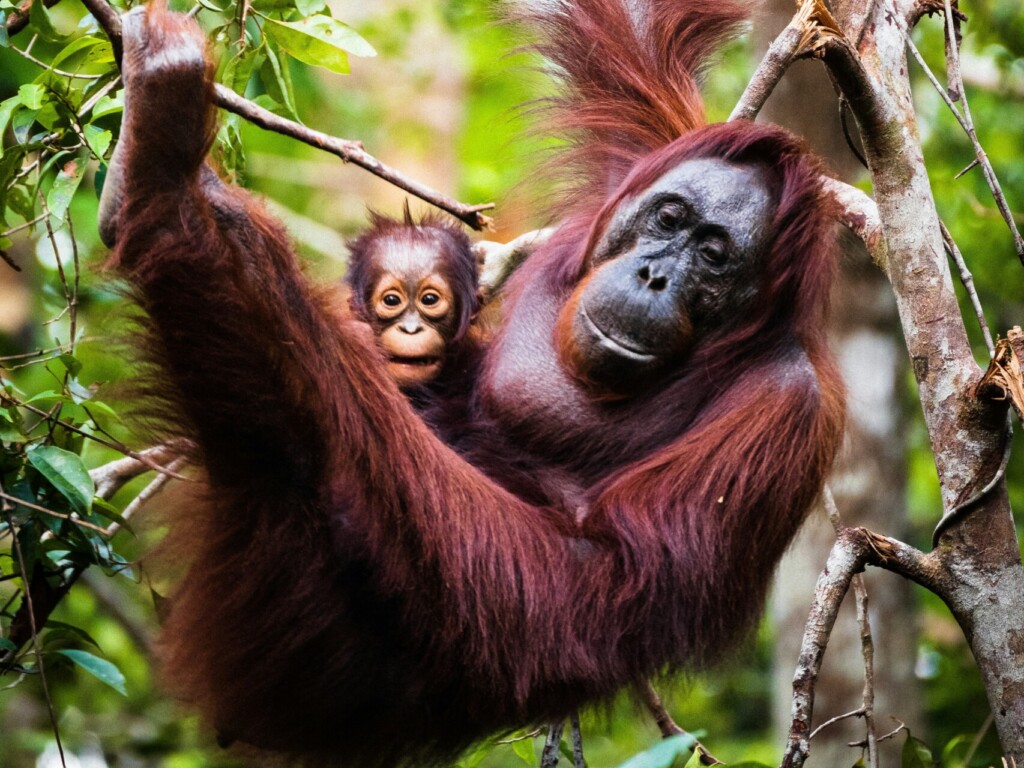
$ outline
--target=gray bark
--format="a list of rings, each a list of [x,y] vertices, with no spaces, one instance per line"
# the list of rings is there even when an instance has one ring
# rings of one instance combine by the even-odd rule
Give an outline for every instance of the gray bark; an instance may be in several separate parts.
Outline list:
[[[903,415],[897,385],[905,369],[896,331],[898,315],[884,274],[872,264],[862,244],[845,237],[842,273],[834,298],[833,339],[849,391],[848,436],[831,484],[844,523],[886,531],[900,538],[905,529],[905,479]],[[875,718],[884,728],[893,714],[920,734],[922,721],[920,696],[914,675],[916,648],[913,599],[909,584],[890,575],[873,573],[866,578],[875,651]],[[791,718],[791,683],[801,641],[801,631],[819,574],[835,537],[834,528],[820,509],[816,511],[783,561],[773,595],[771,612],[775,641],[773,652],[773,721],[780,739],[788,732]],[[762,110],[763,119],[784,125],[807,139],[841,177],[850,180],[865,172],[844,140],[835,94],[820,63],[805,60],[792,67]],[[864,673],[853,601],[847,599],[829,641],[829,650],[817,685],[814,723],[823,722],[860,706]],[[850,718],[821,732],[815,739],[807,765],[828,768],[853,762],[858,755],[847,744],[864,738],[864,722]],[[792,16],[792,5],[777,1],[772,4],[771,22],[760,29],[781,30]],[[892,741],[879,745],[884,765],[896,760],[902,744]]]

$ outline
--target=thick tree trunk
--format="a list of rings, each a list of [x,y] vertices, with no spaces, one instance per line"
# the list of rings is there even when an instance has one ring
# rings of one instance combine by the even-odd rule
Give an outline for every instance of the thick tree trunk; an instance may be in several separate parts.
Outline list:
[[[843,267],[834,297],[834,343],[849,390],[848,438],[830,485],[845,524],[868,527],[901,538],[905,528],[905,478],[903,413],[898,384],[906,368],[897,332],[898,320],[890,286],[881,271],[871,263],[860,241],[845,237]],[[889,726],[889,714],[898,718],[919,734],[922,721],[921,701],[914,674],[916,652],[915,606],[909,583],[889,574],[869,573],[866,578],[875,651],[875,712],[880,729]],[[773,660],[773,720],[781,743],[790,729],[793,673],[816,580],[835,539],[834,528],[820,509],[812,517],[781,565],[770,611],[775,637]],[[805,137],[841,178],[852,180],[865,171],[848,147],[839,120],[838,103],[824,68],[816,61],[802,61],[791,67],[762,111],[763,119],[783,125]],[[829,649],[816,690],[814,723],[819,724],[861,705],[864,674],[860,638],[851,594],[831,637]],[[858,755],[847,744],[864,738],[864,722],[859,719],[848,719],[823,731],[815,738],[807,765],[829,768],[853,763]],[[770,23],[760,25],[762,50],[793,15],[791,2],[774,0],[769,10]],[[879,745],[883,764],[896,764],[902,742],[890,741]]]

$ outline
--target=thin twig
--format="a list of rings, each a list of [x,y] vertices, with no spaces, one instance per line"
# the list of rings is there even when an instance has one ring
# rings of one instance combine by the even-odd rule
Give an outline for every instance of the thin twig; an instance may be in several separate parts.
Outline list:
[[[138,460],[157,471],[166,472],[165,468],[149,459],[144,452],[140,453],[130,448],[122,442],[112,438],[106,438],[100,437],[82,428],[65,421],[61,421],[55,414],[18,400],[0,389],[0,404],[24,409],[41,417],[42,421],[55,425],[117,451],[124,455]],[[174,476],[178,479],[186,479],[179,476]]]
[[[9,46],[10,50],[43,69],[50,71],[60,76],[71,79],[94,80],[102,79],[103,74],[80,74],[58,69],[37,58],[27,51],[20,49],[15,46]]]
[[[412,179],[382,162],[364,150],[360,142],[338,138],[309,128],[275,114],[238,95],[223,85],[216,83],[214,97],[215,104],[265,129],[285,135],[335,155],[344,161],[358,166],[399,188],[451,214],[475,230],[490,228],[491,220],[481,212],[495,208],[493,203],[472,206],[460,202],[426,185]],[[117,11],[104,0],[83,0],[83,4],[91,12],[110,39],[116,58],[120,63],[122,46],[121,21]]]
[[[894,717],[890,716],[891,719],[898,723],[897,727],[891,731],[877,738],[877,743],[881,743],[894,737],[907,728],[906,724]],[[866,739],[861,741],[848,742],[848,746],[855,748],[859,748],[863,749],[867,747]],[[969,761],[965,761],[965,765],[969,765]]]
[[[644,684],[643,693],[645,704],[654,718],[663,738],[668,738],[672,736],[687,733],[684,729],[674,722],[653,685],[649,681]]]
[[[961,281],[972,305],[991,359],[995,354],[995,345],[984,315],[984,311],[974,283],[973,276],[961,252],[943,221],[939,219],[939,225],[947,252],[952,258],[957,266]]]
[[[42,221],[46,218],[46,214],[40,214],[40,215],[31,220],[0,233],[0,236],[8,237],[19,232],[29,228]]]
[[[21,267],[13,259],[4,249],[0,248],[0,259],[16,272],[21,272]]]
[[[572,738],[573,756],[574,768],[586,768],[586,763],[584,757],[581,728],[579,716],[578,712],[574,711],[570,718],[570,725]]]
[[[77,113],[79,118],[83,117],[91,111],[101,99],[107,96],[121,85],[122,81],[120,75],[118,75],[105,85],[90,96],[81,106]]]
[[[100,526],[84,521],[75,513],[66,514],[57,512],[37,504],[19,498],[0,491],[0,499],[12,504],[25,507],[59,519],[67,521],[79,526],[91,529],[101,533],[106,533],[106,529]]]
[[[990,729],[994,722],[994,713],[990,710],[986,719],[973,738],[967,753],[964,755],[963,764],[968,767],[981,742],[986,732]]]
[[[958,174],[957,179],[976,165],[980,165],[994,199],[1000,212],[1010,229],[1019,258],[1024,264],[1024,243],[991,164],[978,138],[972,120],[966,96],[963,92],[963,82],[956,45],[948,46],[950,54],[955,64],[951,69],[961,93],[962,112],[952,100],[946,87],[942,85],[929,67],[908,33],[904,30],[903,35],[909,51],[918,63],[925,75],[974,146],[976,156],[970,165]],[[949,3],[945,0],[947,8]]]
[[[957,18],[952,9],[951,0],[944,0],[945,18],[948,41],[947,52],[952,65],[946,68],[953,76],[956,90],[961,96],[963,121],[994,199],[1012,235],[1019,260],[1024,264],[1024,240],[1017,227],[994,170],[977,136],[964,86],[959,57],[959,45],[956,32]]]
[[[868,765],[872,768],[878,768],[878,753],[874,719],[874,652],[873,639],[868,612],[868,595],[862,573],[856,573],[852,579],[856,609],[856,618],[859,628],[864,669],[864,682],[862,692],[862,705],[856,712],[864,719],[866,736],[865,740],[868,753]],[[842,519],[830,487],[826,485],[823,490],[822,496],[825,507],[838,535],[842,529]],[[813,738],[813,732],[809,738]]]
[[[808,755],[816,683],[826,648],[841,604],[850,587],[854,576],[870,563],[910,579],[933,591],[940,591],[941,569],[933,555],[923,553],[903,543],[862,528],[843,528],[838,534],[825,566],[818,578],[813,605],[806,624],[793,684],[792,718],[786,748],[781,765],[785,768],[801,768]]]
[[[856,574],[852,581],[855,599],[856,618],[860,631],[861,645],[864,668],[864,680],[862,697],[863,705],[863,717],[865,725],[869,768],[878,768],[879,760],[874,718],[874,652],[873,639],[868,610],[869,597],[864,582],[863,574]]]
[[[68,343],[71,347],[72,352],[77,329],[77,307],[78,265],[77,247],[74,248],[74,291],[68,280],[63,264],[60,251],[51,222],[50,212],[44,196],[40,193],[40,203],[45,215],[44,222],[48,239],[52,248],[59,279],[63,290],[69,321],[69,334]],[[70,240],[74,243],[73,231],[70,231]],[[70,225],[70,214],[67,219]]]
[[[754,120],[789,66],[798,58],[801,44],[804,38],[801,19],[799,13],[780,34],[773,40],[727,120]]]
[[[944,513],[934,530],[932,539],[933,547],[938,547],[942,536],[953,524],[959,521],[977,508],[979,504],[987,498],[990,493],[998,487],[1004,478],[1012,451],[1012,418],[1008,410],[1006,417],[1006,423],[1004,431],[1002,456],[999,465],[986,483],[966,500],[959,503]]]
[[[175,476],[177,472],[185,466],[187,459],[183,457],[179,457],[166,466],[167,472],[159,474],[125,507],[121,514],[121,518],[126,522],[132,518],[146,503],[162,490],[165,485]],[[109,537],[113,536],[121,529],[121,523],[116,521],[103,531]]]
[[[66,767],[65,758],[55,711],[50,693],[41,650],[38,639],[38,627],[31,590],[29,586],[29,578],[19,536],[14,531],[14,523],[11,515],[12,507],[8,504],[9,499],[0,486],[0,497],[4,497],[4,503],[0,506],[7,524],[12,533],[13,546],[23,584],[25,585],[24,598],[27,609],[31,634],[31,641],[44,696],[47,705],[49,717],[62,766]],[[10,650],[6,656],[13,661],[17,650]]]
[[[723,763],[711,754],[698,739],[674,722],[653,685],[648,680],[642,690],[645,704],[654,718],[663,738],[667,738],[677,735],[684,735],[691,739],[693,744],[692,751],[698,752],[701,764],[707,766],[722,765]]]
[[[823,730],[837,723],[853,717],[862,717],[864,714],[864,710],[862,707],[833,717],[818,726],[809,734],[808,739],[812,740]]]
[[[96,488],[96,496],[108,500],[131,480],[148,471],[155,471],[173,478],[187,481],[187,479],[168,468],[187,452],[187,445],[183,442],[173,442],[146,449],[136,454],[112,461],[89,471]]]
[[[559,760],[559,755],[561,738],[564,727],[564,722],[550,724],[541,756],[540,768],[556,768]]]

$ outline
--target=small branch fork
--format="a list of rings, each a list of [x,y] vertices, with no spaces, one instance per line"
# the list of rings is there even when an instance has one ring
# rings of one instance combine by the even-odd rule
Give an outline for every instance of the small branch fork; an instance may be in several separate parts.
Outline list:
[[[337,156],[344,162],[359,166],[387,182],[436,207],[447,212],[473,229],[479,231],[492,228],[492,220],[482,212],[495,208],[494,204],[467,205],[409,177],[365,151],[360,142],[338,138],[302,125],[275,114],[236,94],[221,84],[216,84],[214,99],[216,105],[265,129],[285,135]],[[119,13],[105,0],[83,0],[83,4],[107,34],[119,63],[121,56],[121,23]],[[27,23],[32,0],[26,0],[6,23],[8,35],[22,30]],[[48,7],[60,0],[43,0]]]
[[[937,592],[938,566],[932,555],[923,553],[903,543],[862,528],[842,528],[816,585],[814,601],[806,626],[793,684],[794,693],[791,725],[785,753],[781,764],[782,768],[801,768],[808,755],[816,681],[819,673],[825,650],[841,604],[855,577],[869,564],[898,574]],[[858,600],[858,619],[861,623],[866,672],[864,706],[845,716],[870,716],[872,706],[870,630],[866,628],[866,595],[863,601]],[[873,730],[869,724],[866,748],[872,754]]]

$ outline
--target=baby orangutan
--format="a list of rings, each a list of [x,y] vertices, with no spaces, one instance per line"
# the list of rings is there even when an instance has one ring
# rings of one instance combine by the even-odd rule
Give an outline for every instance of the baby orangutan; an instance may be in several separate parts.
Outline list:
[[[447,378],[475,357],[476,341],[468,332],[480,305],[476,258],[469,238],[457,225],[445,223],[440,217],[428,216],[415,222],[407,207],[402,221],[371,212],[371,227],[350,244],[350,267],[346,280],[351,290],[351,305],[370,325],[386,355],[388,372],[405,393],[427,386],[444,373]]]

